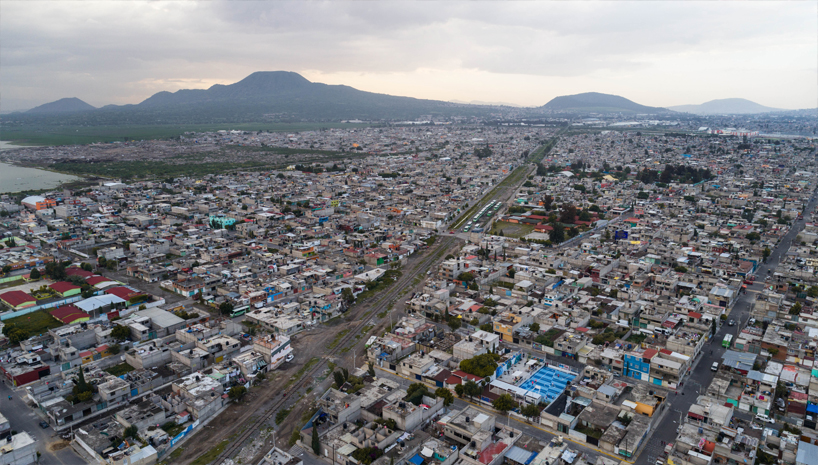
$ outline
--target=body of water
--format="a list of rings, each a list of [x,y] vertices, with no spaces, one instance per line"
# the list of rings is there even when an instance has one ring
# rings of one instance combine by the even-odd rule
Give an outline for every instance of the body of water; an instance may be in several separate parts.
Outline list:
[[[63,183],[78,180],[79,177],[32,168],[22,167],[0,162],[0,193],[9,193],[27,190],[47,189],[56,187]]]
[[[14,145],[13,143],[6,141],[0,141],[0,151],[15,149],[19,148],[23,148],[25,146]]]

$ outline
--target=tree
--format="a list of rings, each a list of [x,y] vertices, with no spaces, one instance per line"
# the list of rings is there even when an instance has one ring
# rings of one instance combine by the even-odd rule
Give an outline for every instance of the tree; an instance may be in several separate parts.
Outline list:
[[[4,327],[4,334],[8,337],[11,344],[17,344],[29,338],[29,332],[21,328],[15,328],[17,327],[11,329],[6,332]]]
[[[109,347],[109,353],[113,355],[117,355],[121,351],[121,347],[120,344],[114,344]]]
[[[771,255],[771,251],[768,246],[763,249],[762,255],[765,262],[766,262],[767,258]]]
[[[368,362],[367,365],[368,369],[367,371],[369,376],[370,376],[374,378],[376,375],[375,368],[374,370],[374,365],[372,362]]]
[[[407,397],[410,397],[418,391],[422,391],[425,395],[429,392],[425,384],[419,383],[413,383],[406,389],[407,395]]]
[[[137,439],[138,433],[138,428],[136,425],[132,425],[124,429],[123,434],[124,437],[129,438]]]
[[[565,233],[564,226],[559,223],[552,224],[553,230],[550,234],[550,239],[553,243],[557,244],[561,243],[565,241]]]
[[[312,430],[312,436],[311,443],[312,449],[315,454],[320,456],[321,449],[320,444],[317,425],[314,424]]]
[[[797,302],[790,308],[789,313],[791,315],[797,315],[801,314],[802,306],[800,302]]]
[[[339,370],[333,372],[334,381],[338,388],[340,389],[342,385],[346,383],[349,379],[349,371],[345,368],[339,368]]]
[[[219,310],[222,315],[229,315],[232,313],[234,309],[234,305],[230,302],[224,302],[219,305]]]
[[[514,279],[516,272],[514,268],[513,267],[508,270],[508,276],[510,279]]]
[[[613,287],[609,293],[609,297],[614,298],[616,298],[618,295],[618,289],[614,288]]]
[[[491,353],[486,353],[461,361],[460,367],[464,372],[483,378],[493,375],[497,367],[497,362],[500,358],[499,355]]]
[[[41,274],[38,268],[32,268],[29,277],[32,280],[38,280],[41,278]]]
[[[674,271],[675,271],[679,273],[685,273],[688,271],[686,267],[679,265],[674,267]]]
[[[439,387],[435,392],[436,397],[443,399],[444,407],[447,407],[453,404],[454,400],[454,396],[449,389],[443,387]]]
[[[12,267],[9,265],[4,265],[2,268],[2,272],[4,275],[7,274],[12,271]]]
[[[92,387],[86,382],[82,368],[80,368],[78,376],[74,381],[75,385],[72,390],[72,393],[75,398],[81,402],[88,400],[92,397],[93,393]]]
[[[456,317],[457,316],[451,316],[447,319],[447,323],[453,332],[454,331],[460,328],[462,325],[461,319]]]
[[[540,329],[540,325],[539,324],[535,322],[530,325],[529,326],[530,331],[536,333],[538,333]]]
[[[350,304],[354,302],[355,298],[351,288],[346,287],[342,289],[342,291],[341,295],[343,300],[348,304]]]
[[[461,384],[457,384],[455,387],[455,392],[457,395],[457,396],[462,398],[465,394],[465,389],[463,385]]]
[[[231,388],[228,392],[228,398],[239,401],[246,394],[247,390],[244,386],[240,385]]]
[[[518,407],[519,404],[515,401],[511,395],[506,393],[501,395],[491,403],[494,409],[505,414],[506,413]]]
[[[127,340],[130,338],[131,334],[129,327],[122,325],[115,325],[111,332],[111,337],[117,340]]]
[[[482,393],[481,387],[476,382],[472,380],[468,380],[464,386],[464,393],[471,398]]]
[[[521,409],[520,412],[524,417],[530,419],[536,417],[540,415],[540,410],[538,406],[534,404],[528,404]]]

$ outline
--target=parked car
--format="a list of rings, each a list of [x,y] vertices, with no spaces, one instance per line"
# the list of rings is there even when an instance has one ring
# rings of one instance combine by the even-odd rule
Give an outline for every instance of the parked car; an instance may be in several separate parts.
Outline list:
[[[294,359],[294,355],[293,354],[289,354],[285,359],[286,362],[290,362]]]
[[[46,429],[50,426],[49,425],[46,421],[40,421],[39,424],[40,427],[44,429]]]
[[[719,365],[719,363],[717,362],[713,362],[713,364],[711,366],[711,371],[715,371],[714,372],[718,371]]]
[[[733,326],[735,325],[735,321],[731,319],[732,320],[729,320],[728,324],[729,326]]]
[[[755,417],[756,420],[763,423],[775,424],[775,420],[764,414],[756,414]]]

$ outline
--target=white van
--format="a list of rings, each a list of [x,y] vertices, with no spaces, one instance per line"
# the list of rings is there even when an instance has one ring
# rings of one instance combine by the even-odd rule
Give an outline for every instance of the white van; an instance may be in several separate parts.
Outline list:
[[[755,419],[760,422],[765,423],[775,424],[775,420],[764,414],[755,414]]]

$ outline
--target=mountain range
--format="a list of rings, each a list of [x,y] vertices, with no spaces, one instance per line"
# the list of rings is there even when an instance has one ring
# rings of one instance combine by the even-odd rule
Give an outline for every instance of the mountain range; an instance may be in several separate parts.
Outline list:
[[[785,110],[763,106],[752,101],[740,98],[729,98],[725,99],[718,99],[709,101],[699,105],[684,105],[667,107],[673,111],[690,113],[700,115],[723,114],[753,114],[780,111],[785,111]]]
[[[102,125],[228,123],[271,121],[334,121],[351,119],[370,120],[413,120],[431,117],[483,117],[496,114],[497,106],[505,104],[476,101],[469,102],[449,102],[388,95],[363,91],[344,85],[330,85],[312,82],[297,73],[284,71],[254,72],[240,81],[227,85],[214,85],[207,89],[184,89],[173,92],[158,92],[138,104],[112,105],[96,108],[77,98],[66,98],[42,105],[23,113],[16,113],[5,116],[32,122],[71,125]],[[756,113],[776,110],[742,99],[715,100],[701,105],[688,105],[666,108],[644,106],[621,96],[592,92],[557,97],[540,107],[519,109],[535,115],[554,112],[579,114],[596,113],[658,114],[679,111],[697,114],[730,113]]]

